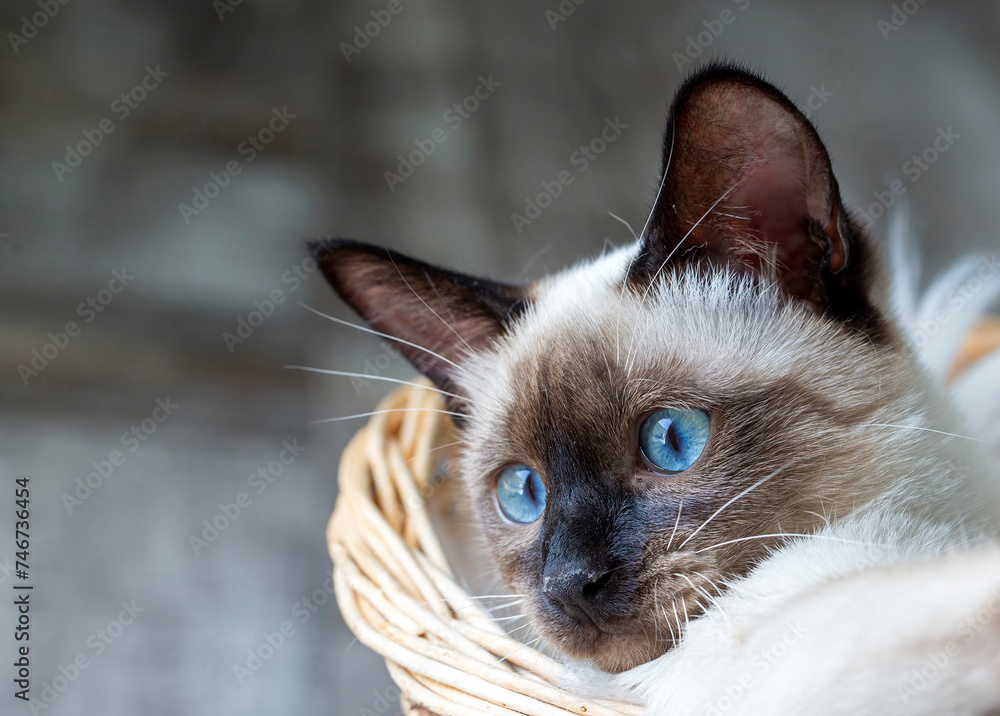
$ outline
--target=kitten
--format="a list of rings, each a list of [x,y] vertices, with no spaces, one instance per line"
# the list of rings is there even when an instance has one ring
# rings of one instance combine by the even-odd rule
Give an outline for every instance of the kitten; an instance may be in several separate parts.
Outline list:
[[[603,694],[625,691],[644,700],[650,713],[1000,713],[1000,618],[973,628],[969,641],[959,626],[984,611],[1000,617],[1000,555],[988,545],[1000,526],[1000,483],[990,480],[978,443],[964,438],[953,409],[916,361],[890,308],[888,280],[869,239],[844,207],[827,152],[813,126],[783,94],[757,76],[730,66],[712,66],[689,78],[672,103],[664,138],[662,178],[649,221],[637,243],[526,286],[464,276],[380,248],[345,240],[318,242],[313,252],[334,289],[377,330],[395,337],[406,356],[446,394],[451,409],[462,416],[461,478],[507,586],[526,597],[525,609],[537,632],[573,662],[591,664],[610,676],[580,679]]]

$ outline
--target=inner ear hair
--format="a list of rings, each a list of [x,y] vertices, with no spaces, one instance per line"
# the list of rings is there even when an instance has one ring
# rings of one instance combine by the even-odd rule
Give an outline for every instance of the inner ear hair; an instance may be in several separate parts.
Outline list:
[[[310,243],[309,249],[324,276],[338,294],[376,330],[397,340],[400,350],[414,366],[444,390],[454,390],[453,377],[467,356],[490,345],[522,311],[526,294],[524,287],[473,277],[429,264],[388,249],[345,239],[327,239]]]
[[[671,107],[664,138],[661,188],[631,278],[644,282],[653,280],[668,262],[695,262],[728,267],[758,275],[775,275],[785,294],[815,310],[851,320],[867,320],[871,311],[865,263],[869,253],[858,245],[865,240],[843,206],[827,150],[813,125],[782,92],[752,72],[729,65],[711,65],[688,79],[678,92]]]

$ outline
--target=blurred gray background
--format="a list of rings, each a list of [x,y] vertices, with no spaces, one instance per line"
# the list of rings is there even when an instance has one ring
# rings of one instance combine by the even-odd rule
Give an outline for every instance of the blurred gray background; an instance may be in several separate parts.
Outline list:
[[[631,238],[612,212],[640,229],[656,188],[661,128],[672,94],[688,70],[712,56],[750,61],[807,108],[829,145],[847,204],[868,208],[893,179],[902,179],[929,267],[937,267],[972,248],[996,248],[1000,153],[1000,6],[992,2],[905,2],[913,16],[887,2],[789,2],[605,3],[538,2],[400,1],[334,2],[248,0],[42,3],[13,0],[0,9],[0,168],[0,464],[3,714],[33,713],[12,697],[13,477],[28,474],[32,484],[33,696],[51,696],[46,714],[354,714],[386,711],[378,696],[390,684],[380,659],[353,641],[323,587],[330,572],[323,531],[334,503],[336,459],[358,422],[314,425],[309,421],[371,410],[386,388],[281,370],[289,362],[408,378],[412,370],[371,337],[325,322],[296,305],[297,300],[348,318],[317,275],[293,281],[308,238],[332,233],[385,244],[457,268],[510,279],[531,278]],[[576,178],[530,225],[515,227],[511,217],[565,168]],[[385,175],[439,127],[447,138],[404,182],[389,187]],[[615,117],[627,128],[583,171],[570,157]],[[949,128],[959,137],[916,180],[903,166]],[[295,631],[248,675],[234,672],[287,621]],[[224,339],[276,292],[284,300],[238,344]],[[458,125],[448,110],[474,92],[481,77],[500,84]],[[243,142],[267,127],[276,112],[286,112],[282,129],[252,157]],[[287,467],[272,462],[292,439],[307,449]],[[66,147],[89,141],[102,140],[72,168]],[[217,518],[242,491],[251,499],[235,520]],[[269,465],[276,475],[259,495],[247,479]],[[80,487],[96,464],[110,474],[90,493]],[[213,520],[226,525],[211,542],[191,545]],[[206,186],[228,166],[240,169],[218,192]],[[144,611],[119,629],[122,601]],[[114,270],[135,277],[114,294]],[[886,218],[873,216],[873,233],[884,237]],[[179,407],[154,413],[158,399]],[[122,464],[102,466],[118,450]],[[89,665],[72,675],[79,654]],[[79,334],[60,336],[72,320]]]

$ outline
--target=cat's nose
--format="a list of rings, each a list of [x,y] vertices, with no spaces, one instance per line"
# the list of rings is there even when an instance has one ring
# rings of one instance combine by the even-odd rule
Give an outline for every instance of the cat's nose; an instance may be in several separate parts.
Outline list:
[[[549,601],[559,605],[569,615],[578,619],[589,620],[596,623],[601,615],[601,608],[606,599],[613,570],[577,569],[556,574],[547,574],[543,579],[543,590]]]

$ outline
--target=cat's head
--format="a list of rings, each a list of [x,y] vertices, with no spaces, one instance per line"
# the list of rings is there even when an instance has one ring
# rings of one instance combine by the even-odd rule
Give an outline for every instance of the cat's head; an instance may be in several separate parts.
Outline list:
[[[326,241],[314,247],[324,273],[339,294],[378,330],[396,337],[409,360],[449,396],[452,409],[462,413],[461,475],[502,575],[512,591],[527,596],[526,609],[537,630],[555,647],[612,672],[629,668],[666,652],[726,579],[744,574],[786,535],[807,531],[866,496],[861,476],[880,460],[880,444],[860,429],[883,399],[898,389],[884,365],[900,353],[895,330],[882,313],[871,249],[842,204],[827,152],[811,124],[782,93],[756,76],[729,67],[712,67],[691,78],[675,97],[664,136],[662,182],[640,242],[534,283],[517,286],[458,274],[379,248],[348,241]]]

